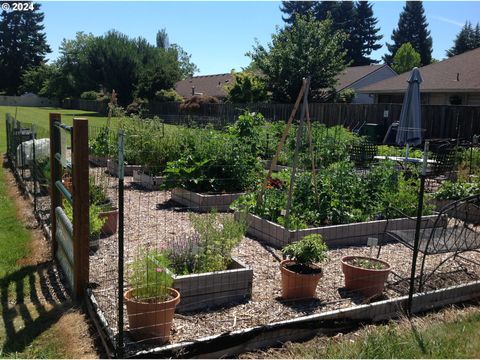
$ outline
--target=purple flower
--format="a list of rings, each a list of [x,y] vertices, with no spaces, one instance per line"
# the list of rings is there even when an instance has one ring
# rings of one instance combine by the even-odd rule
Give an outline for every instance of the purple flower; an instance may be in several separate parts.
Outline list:
[[[157,267],[156,270],[157,273],[161,273],[165,270],[159,267]]]

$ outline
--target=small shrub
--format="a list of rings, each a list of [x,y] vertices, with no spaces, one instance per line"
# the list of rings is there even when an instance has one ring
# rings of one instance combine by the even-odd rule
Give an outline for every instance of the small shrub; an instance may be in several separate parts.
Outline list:
[[[201,95],[196,95],[185,101],[182,105],[181,103],[180,109],[182,112],[190,114],[194,114],[198,113],[200,109],[203,104],[216,104],[221,102],[216,98],[211,96],[205,95],[199,96]]]
[[[283,255],[286,256],[300,264],[308,266],[314,263],[325,261],[327,258],[327,254],[328,248],[320,234],[312,234],[306,236],[300,240],[292,243],[284,247],[282,250]]]
[[[86,100],[97,100],[97,99],[100,95],[101,94],[93,90],[89,91],[87,91],[83,92],[80,96],[81,99]]]
[[[162,102],[177,102],[182,103],[184,100],[182,96],[177,93],[174,89],[169,89],[167,90],[163,89],[158,91],[155,94],[155,100]]]
[[[140,115],[148,111],[148,100],[139,98],[135,98],[133,102],[128,105],[125,111],[127,115]]]
[[[457,200],[473,195],[480,193],[480,188],[479,184],[475,183],[470,183],[461,181],[455,182],[447,180],[448,181],[443,182],[437,191],[433,194],[433,198],[437,200]]]

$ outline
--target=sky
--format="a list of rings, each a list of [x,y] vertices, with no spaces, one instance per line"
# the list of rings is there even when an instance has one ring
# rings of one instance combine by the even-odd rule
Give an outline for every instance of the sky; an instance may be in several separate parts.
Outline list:
[[[262,46],[268,43],[277,26],[283,26],[280,2],[274,1],[156,1],[98,1],[40,1],[45,17],[44,23],[48,42],[52,50],[48,57],[51,60],[58,58],[60,45],[63,38],[72,39],[78,31],[100,35],[113,28],[132,37],[142,36],[154,45],[157,29],[166,28],[171,43],[177,43],[192,55],[192,61],[201,69],[196,75],[225,73],[248,66],[250,59],[245,53],[252,50],[256,38]],[[445,58],[445,51],[453,45],[453,41],[467,19],[475,25],[480,19],[480,1],[424,1],[425,12],[433,40],[433,57],[440,60]],[[380,60],[386,51],[385,42],[391,42],[390,38],[393,29],[397,26],[400,13],[404,5],[404,1],[373,1],[374,16],[379,20],[378,25],[383,38],[380,42],[384,47],[372,54],[372,58]]]

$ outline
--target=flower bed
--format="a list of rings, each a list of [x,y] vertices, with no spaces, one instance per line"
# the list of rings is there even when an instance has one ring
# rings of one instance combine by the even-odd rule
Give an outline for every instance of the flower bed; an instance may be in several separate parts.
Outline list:
[[[237,260],[232,259],[229,268],[223,271],[212,272],[197,274],[174,276],[173,287],[181,293],[181,301],[177,308],[178,311],[183,312],[200,310],[236,303],[250,299],[252,292],[253,270],[248,268]]]
[[[192,209],[199,211],[209,211],[213,209],[220,211],[229,211],[231,203],[240,196],[245,193],[221,194],[204,194],[195,192],[180,188],[176,188],[172,190],[172,199],[180,204]]]

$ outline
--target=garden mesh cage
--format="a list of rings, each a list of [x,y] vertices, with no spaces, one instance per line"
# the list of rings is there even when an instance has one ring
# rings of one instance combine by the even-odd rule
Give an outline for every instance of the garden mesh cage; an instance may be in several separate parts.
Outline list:
[[[258,203],[258,196],[286,122],[266,122],[259,114],[245,113],[235,123],[222,127],[201,123],[133,117],[112,120],[105,127],[89,127],[90,189],[91,245],[89,295],[102,330],[119,356],[190,356],[208,353],[213,356],[228,356],[260,346],[342,329],[360,321],[388,318],[405,309],[410,287],[413,254],[411,243],[398,238],[402,233],[416,234],[422,150],[410,150],[410,161],[401,158],[405,149],[384,146],[368,147],[368,162],[362,156],[365,139],[340,126],[327,127],[314,120],[304,128],[298,145],[297,172],[293,186],[291,207],[286,215],[298,125],[294,123],[265,188],[262,202]],[[423,263],[423,252],[415,270],[413,307],[418,311],[469,298],[478,293],[479,267],[477,248],[479,173],[476,144],[456,142],[439,152],[435,147],[430,148],[419,240],[425,246],[425,239],[434,243],[463,244],[444,251],[429,252]],[[455,162],[448,164],[448,171],[441,171],[446,151]],[[14,158],[13,136],[8,136],[9,157]],[[466,231],[454,233],[449,230],[451,224]],[[318,281],[310,286],[304,277]]]

